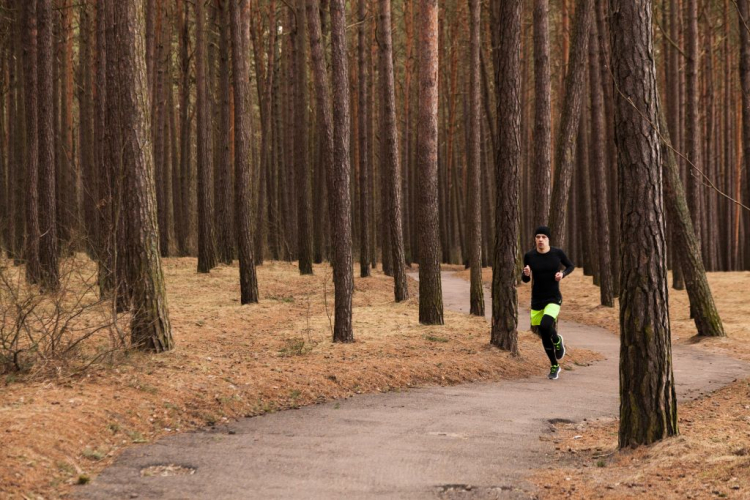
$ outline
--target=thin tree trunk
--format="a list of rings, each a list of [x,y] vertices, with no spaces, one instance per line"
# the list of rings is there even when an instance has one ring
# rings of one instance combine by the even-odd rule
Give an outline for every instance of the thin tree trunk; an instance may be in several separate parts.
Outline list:
[[[438,126],[437,122],[438,102],[438,0],[419,0],[419,42],[418,51],[420,55],[418,66],[419,90],[417,159],[419,194],[418,198],[419,256],[419,321],[423,324],[443,324],[443,306],[440,267],[440,248],[438,223]]]
[[[468,163],[469,205],[468,211],[469,259],[471,280],[470,287],[470,313],[484,318],[485,310],[485,305],[482,280],[482,239],[481,206],[482,197],[481,190],[481,104],[480,73],[481,63],[480,59],[481,41],[481,5],[479,0],[469,0],[470,18],[470,53],[469,62],[471,74],[470,79],[469,119]]]
[[[179,188],[180,196],[174,199],[181,203],[175,208],[176,229],[178,244],[178,254],[186,257],[189,253],[189,240],[192,216],[192,212],[190,208],[190,187],[191,156],[189,108],[190,104],[190,85],[189,34],[188,23],[190,2],[186,0],[177,0],[181,2],[184,1],[184,9],[183,14],[180,18],[180,70],[181,74],[180,91],[180,157]]]
[[[360,186],[360,273],[361,277],[370,277],[371,230],[370,225],[371,220],[370,193],[369,189],[370,181],[369,162],[371,145],[369,141],[368,128],[369,117],[368,112],[368,77],[366,51],[369,49],[365,32],[366,28],[366,0],[358,0],[358,54],[359,88],[358,97],[359,101],[358,130],[359,134]]]
[[[203,0],[196,0],[196,78],[197,94],[196,98],[197,112],[197,134],[198,206],[199,232],[198,273],[207,273],[216,266],[217,262],[214,228],[214,217],[212,196],[213,182],[213,171],[210,152],[211,132],[211,122],[208,98],[204,30],[205,15],[203,9]]]
[[[216,170],[217,174],[215,184],[217,195],[216,199],[217,243],[219,261],[230,266],[234,256],[233,210],[232,183],[231,130],[230,100],[232,93],[230,78],[231,37],[230,32],[231,28],[229,10],[229,0],[223,0],[221,4],[220,17],[219,80],[220,115],[219,120],[218,153],[219,163]]]
[[[37,52],[37,0],[29,0],[25,5],[26,26],[24,42],[24,83],[26,126],[26,229],[24,259],[26,263],[26,278],[31,283],[38,283],[41,277],[39,246],[40,242],[39,209],[39,169],[38,108]]]
[[[609,206],[606,169],[606,151],[603,146],[607,141],[604,114],[604,99],[601,79],[600,64],[600,52],[597,24],[592,23],[589,51],[589,71],[591,99],[591,145],[590,151],[591,159],[591,172],[594,178],[594,200],[597,219],[596,240],[598,248],[600,287],[600,300],[602,305],[609,307],[614,307],[614,295],[610,255]]]
[[[300,275],[313,274],[312,262],[313,258],[312,237],[311,166],[308,160],[308,131],[307,92],[307,63],[306,50],[307,38],[304,12],[304,0],[298,0],[296,5],[295,26],[292,35],[294,42],[294,67],[295,79],[294,110],[295,114],[294,131],[295,172],[297,217],[297,247]]]
[[[535,0],[533,16],[534,28],[534,72],[535,78],[534,97],[535,107],[534,130],[533,190],[532,219],[532,226],[546,225],[550,211],[551,177],[551,81],[548,13],[549,9],[549,0]]]
[[[348,65],[346,33],[345,0],[330,0],[331,27],[333,108],[333,166],[329,183],[332,187],[329,191],[329,201],[333,214],[331,227],[333,236],[335,303],[334,342],[350,342],[354,341],[352,325],[353,265],[352,251],[349,146],[350,134]]]
[[[250,231],[252,224],[251,214],[250,171],[249,159],[251,131],[248,113],[246,108],[248,88],[248,74],[246,58],[246,49],[243,42],[241,16],[247,0],[230,1],[234,95],[235,113],[234,117],[235,137],[235,189],[237,244],[239,256],[240,272],[241,304],[258,303],[258,289],[253,252],[253,243]]]
[[[379,21],[381,82],[383,94],[384,112],[382,131],[382,136],[385,141],[384,160],[386,167],[385,174],[389,200],[387,217],[390,234],[390,241],[394,279],[394,290],[396,302],[406,301],[409,297],[405,267],[405,259],[402,224],[401,205],[401,170],[395,105],[396,106],[392,47],[391,16],[391,7],[390,0],[379,0]]]
[[[556,148],[553,190],[549,218],[549,224],[556,246],[565,247],[566,211],[572,177],[572,170],[575,157],[577,137],[584,83],[590,25],[592,21],[593,7],[593,0],[579,0],[574,16],[573,44],[568,73],[565,85],[565,94],[562,113],[560,119],[559,133]]]

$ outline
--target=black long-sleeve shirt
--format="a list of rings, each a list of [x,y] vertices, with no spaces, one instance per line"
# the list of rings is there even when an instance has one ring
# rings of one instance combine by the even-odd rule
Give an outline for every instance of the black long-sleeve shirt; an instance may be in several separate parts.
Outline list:
[[[542,310],[548,304],[552,303],[561,304],[562,300],[558,281],[555,280],[555,274],[564,266],[563,277],[571,273],[576,268],[560,248],[551,247],[547,253],[539,253],[536,248],[524,254],[524,266],[529,266],[531,270],[531,277],[522,274],[522,281],[526,283],[533,277],[531,300],[531,308],[535,310]]]

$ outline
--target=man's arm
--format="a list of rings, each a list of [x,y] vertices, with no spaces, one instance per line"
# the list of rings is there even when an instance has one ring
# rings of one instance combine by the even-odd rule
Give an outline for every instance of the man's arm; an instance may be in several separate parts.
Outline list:
[[[559,250],[560,254],[560,258],[561,264],[565,266],[565,268],[562,273],[563,273],[563,278],[572,273],[575,268],[574,264],[569,260],[565,253],[561,250]]]
[[[531,277],[522,272],[521,276],[522,282],[526,283],[530,282],[531,278]],[[524,256],[524,268],[529,265],[529,257],[527,252]]]

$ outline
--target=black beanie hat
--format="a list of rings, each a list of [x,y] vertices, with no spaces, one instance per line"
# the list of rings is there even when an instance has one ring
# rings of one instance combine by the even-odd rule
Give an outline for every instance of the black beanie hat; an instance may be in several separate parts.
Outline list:
[[[538,227],[537,227],[534,233],[534,236],[541,234],[546,235],[549,240],[550,236],[550,231],[549,227],[545,226],[540,226]]]

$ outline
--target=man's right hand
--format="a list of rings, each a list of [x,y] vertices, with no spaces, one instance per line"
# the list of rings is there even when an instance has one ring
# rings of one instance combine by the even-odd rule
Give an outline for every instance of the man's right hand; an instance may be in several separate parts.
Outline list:
[[[530,267],[528,265],[523,268],[523,274],[528,277],[531,273]]]

